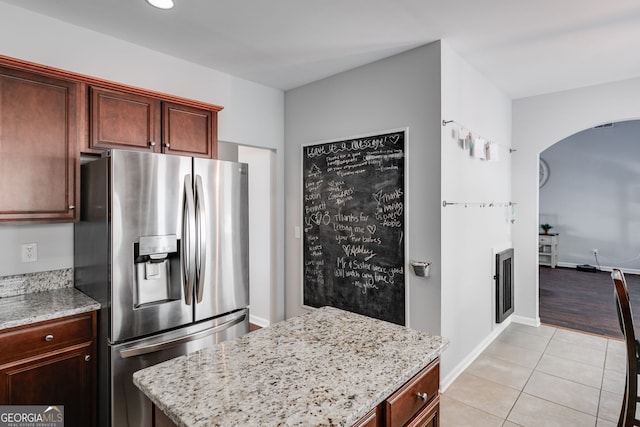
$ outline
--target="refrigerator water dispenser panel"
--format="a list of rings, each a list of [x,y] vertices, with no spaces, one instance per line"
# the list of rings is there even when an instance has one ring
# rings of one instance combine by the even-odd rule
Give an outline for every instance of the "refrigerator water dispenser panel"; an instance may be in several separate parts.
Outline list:
[[[164,236],[141,236],[139,239],[139,251],[140,255],[149,255],[173,253],[177,252],[177,235],[166,235]]]
[[[138,243],[134,243],[134,308],[139,309],[150,305],[154,305],[181,299],[181,291],[179,271],[180,267],[180,257],[178,249],[178,240],[176,235],[167,235],[165,236],[141,236]]]

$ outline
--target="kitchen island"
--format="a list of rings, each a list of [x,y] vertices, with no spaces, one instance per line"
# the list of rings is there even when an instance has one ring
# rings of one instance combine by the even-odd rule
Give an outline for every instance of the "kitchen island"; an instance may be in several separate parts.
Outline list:
[[[444,338],[330,307],[325,307],[214,346],[135,372],[134,382],[167,417],[178,426],[351,426],[367,415],[387,420],[386,425],[394,424],[388,420],[404,416],[405,408],[412,407],[410,417],[430,404],[437,409],[438,365],[439,356],[449,342]]]

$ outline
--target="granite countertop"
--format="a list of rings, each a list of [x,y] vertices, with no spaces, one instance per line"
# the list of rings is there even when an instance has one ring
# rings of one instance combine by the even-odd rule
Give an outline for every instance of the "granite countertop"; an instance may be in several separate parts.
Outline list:
[[[67,287],[6,297],[0,299],[0,332],[5,329],[76,314],[100,309],[100,304],[75,288]]]
[[[444,338],[334,308],[326,307],[193,353],[170,360],[134,373],[134,383],[168,416],[179,426],[350,426],[389,396],[440,354],[449,342]]]

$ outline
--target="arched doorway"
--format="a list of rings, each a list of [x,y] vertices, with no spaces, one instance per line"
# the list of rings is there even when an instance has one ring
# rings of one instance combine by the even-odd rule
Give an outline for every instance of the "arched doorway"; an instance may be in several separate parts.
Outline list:
[[[552,225],[552,236],[539,236],[540,263],[555,267],[555,263],[549,263],[553,256],[547,254],[557,247],[557,268],[541,267],[539,271],[540,322],[608,336],[620,337],[609,274],[612,268],[621,268],[627,274],[640,274],[640,120],[632,120],[606,124],[583,130],[559,141],[540,153],[539,223]],[[627,281],[634,282],[636,278],[629,277]],[[546,245],[553,238],[554,245]]]
[[[640,105],[637,100],[637,95],[640,91],[640,78],[639,78],[514,100],[512,112],[512,147],[515,151],[512,157],[512,198],[516,203],[516,220],[512,228],[512,239],[515,252],[515,317],[519,322],[534,325],[539,324],[538,249],[539,218],[538,209],[538,198],[539,156],[542,151],[559,141],[582,130],[606,123],[636,119],[640,118]]]

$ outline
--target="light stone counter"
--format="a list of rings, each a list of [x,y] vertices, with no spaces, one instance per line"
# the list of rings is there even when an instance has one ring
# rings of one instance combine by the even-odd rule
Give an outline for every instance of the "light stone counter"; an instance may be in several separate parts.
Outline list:
[[[98,310],[101,305],[75,288],[61,288],[46,291],[29,293],[4,298],[0,298],[0,331],[10,328],[85,312]]]
[[[179,426],[350,426],[390,395],[439,355],[448,343],[446,339],[367,317],[329,307],[325,307],[226,342],[138,371],[133,376],[134,382],[161,410]]]

